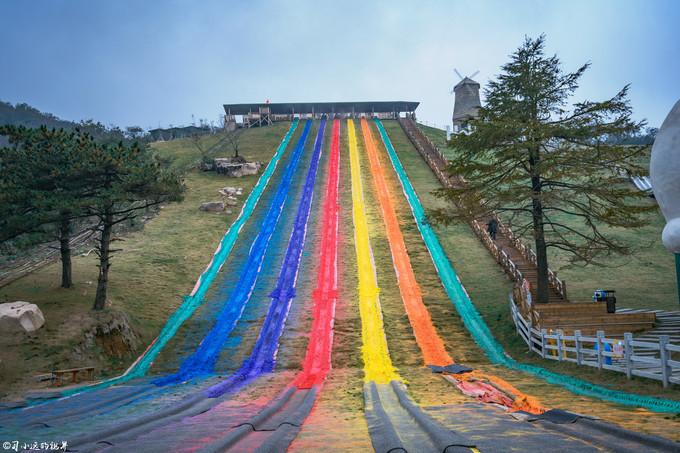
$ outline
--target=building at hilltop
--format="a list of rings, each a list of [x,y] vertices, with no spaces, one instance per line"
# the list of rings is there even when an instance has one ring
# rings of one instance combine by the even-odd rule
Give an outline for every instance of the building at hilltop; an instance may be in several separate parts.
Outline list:
[[[454,107],[452,119],[454,133],[464,133],[469,131],[469,120],[476,118],[478,114],[478,110],[481,106],[479,91],[480,89],[480,84],[469,77],[464,77],[459,83],[454,86],[453,91],[455,95]]]
[[[360,102],[328,102],[306,103],[272,103],[224,104],[225,116],[225,128],[233,128],[238,124],[248,128],[270,125],[273,121],[290,121],[295,118],[308,119],[319,119],[325,116],[331,118],[348,118],[364,116],[375,117],[383,119],[393,119],[403,115],[407,115],[415,118],[415,111],[420,102],[400,101],[362,101]]]

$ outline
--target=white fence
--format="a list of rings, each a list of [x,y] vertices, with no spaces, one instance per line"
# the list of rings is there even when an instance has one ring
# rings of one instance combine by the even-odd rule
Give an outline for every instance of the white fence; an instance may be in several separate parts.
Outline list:
[[[634,339],[632,333],[625,333],[623,339],[606,338],[603,331],[598,331],[596,336],[583,336],[579,330],[575,330],[573,335],[564,335],[562,331],[549,332],[544,329],[538,330],[522,317],[511,295],[510,300],[511,314],[518,333],[532,351],[544,358],[559,361],[572,362],[577,364],[624,373],[630,380],[633,375],[661,381],[666,388],[672,383],[680,385],[680,362],[672,358],[672,353],[680,353],[680,345],[670,344],[668,335],[659,336],[659,342],[639,341]]]

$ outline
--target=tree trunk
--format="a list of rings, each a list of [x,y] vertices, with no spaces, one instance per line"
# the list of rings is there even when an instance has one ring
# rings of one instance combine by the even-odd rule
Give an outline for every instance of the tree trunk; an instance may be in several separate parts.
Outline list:
[[[103,217],[103,221],[102,230],[99,247],[99,260],[100,258],[98,284],[93,309],[96,310],[101,310],[105,308],[107,295],[108,283],[108,276],[110,265],[110,246],[113,224],[113,214],[106,213]]]
[[[532,187],[532,218],[537,260],[537,284],[536,293],[537,303],[549,303],[549,288],[547,251],[543,221],[542,202],[540,197],[542,188],[540,171],[539,167],[540,159],[540,149],[537,147],[530,150],[530,155],[529,162],[532,175],[531,179]]]
[[[60,250],[62,267],[62,272],[61,287],[66,288],[71,288],[73,284],[72,279],[71,250],[70,243],[72,228],[71,222],[67,215],[62,214],[59,231]]]
[[[548,266],[547,251],[543,226],[542,223],[542,208],[540,200],[534,200],[533,213],[533,217],[535,240],[537,263],[537,303],[549,303],[549,291]]]

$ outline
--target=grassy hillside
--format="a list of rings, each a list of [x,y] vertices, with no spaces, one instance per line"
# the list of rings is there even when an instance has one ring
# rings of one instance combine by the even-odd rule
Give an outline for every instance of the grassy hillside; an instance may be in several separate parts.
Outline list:
[[[678,299],[675,278],[674,258],[661,244],[661,232],[665,223],[661,213],[658,209],[648,215],[648,225],[640,229],[602,228],[605,232],[634,247],[637,251],[631,256],[621,256],[606,260],[606,265],[570,266],[568,260],[569,256],[561,250],[548,249],[550,265],[567,284],[569,297],[574,300],[590,300],[594,290],[600,288],[613,289],[617,290],[617,299],[621,307],[678,310]],[[434,128],[420,125],[422,131],[447,154],[456,150],[444,147],[446,143],[445,132]],[[560,220],[566,222],[571,226],[577,228],[581,227],[578,220],[564,215]],[[525,241],[530,244],[531,238],[526,237]]]
[[[240,211],[242,203],[259,177],[229,178],[210,172],[191,170],[186,175],[187,192],[184,201],[163,206],[159,215],[148,222],[143,229],[127,236],[115,247],[123,250],[114,255],[110,279],[109,307],[102,315],[91,312],[95,292],[98,269],[95,254],[73,257],[74,289],[59,288],[60,263],[47,266],[0,289],[0,302],[23,300],[38,304],[46,317],[46,326],[34,334],[19,335],[0,344],[0,395],[32,385],[30,376],[53,369],[94,364],[103,375],[115,373],[125,368],[134,357],[115,359],[101,355],[97,357],[83,357],[73,353],[73,349],[82,339],[83,331],[111,312],[122,311],[128,313],[144,347],[154,338],[171,312],[180,304],[182,295],[187,294],[211,257],[221,237]],[[250,160],[268,162],[288,128],[289,123],[277,123],[272,127],[245,131],[242,141],[242,155]],[[188,168],[200,158],[200,152],[189,139],[155,143],[153,147],[179,168]],[[199,203],[219,199],[218,189],[228,185],[244,187],[244,195],[230,213],[206,213],[198,210]],[[216,136],[205,136],[204,141],[216,140]]]

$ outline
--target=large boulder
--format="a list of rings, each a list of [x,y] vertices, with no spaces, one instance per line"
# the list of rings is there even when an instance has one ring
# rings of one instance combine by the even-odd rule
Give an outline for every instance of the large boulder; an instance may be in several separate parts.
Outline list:
[[[229,197],[236,195],[239,189],[235,187],[228,186],[223,188],[218,191],[221,195]]]
[[[225,175],[229,177],[240,177],[248,175],[256,175],[258,172],[262,164],[258,162],[245,162],[235,161],[234,158],[216,158],[214,161],[214,168],[217,173]]]
[[[225,206],[224,202],[220,201],[215,201],[213,202],[206,202],[201,204],[199,208],[199,210],[203,211],[212,212],[219,212],[224,211],[225,207]]]
[[[37,305],[27,302],[18,301],[14,302],[0,304],[0,333],[4,333],[11,332],[15,333],[20,332],[32,332],[37,330],[44,325],[45,321],[43,314]]]

